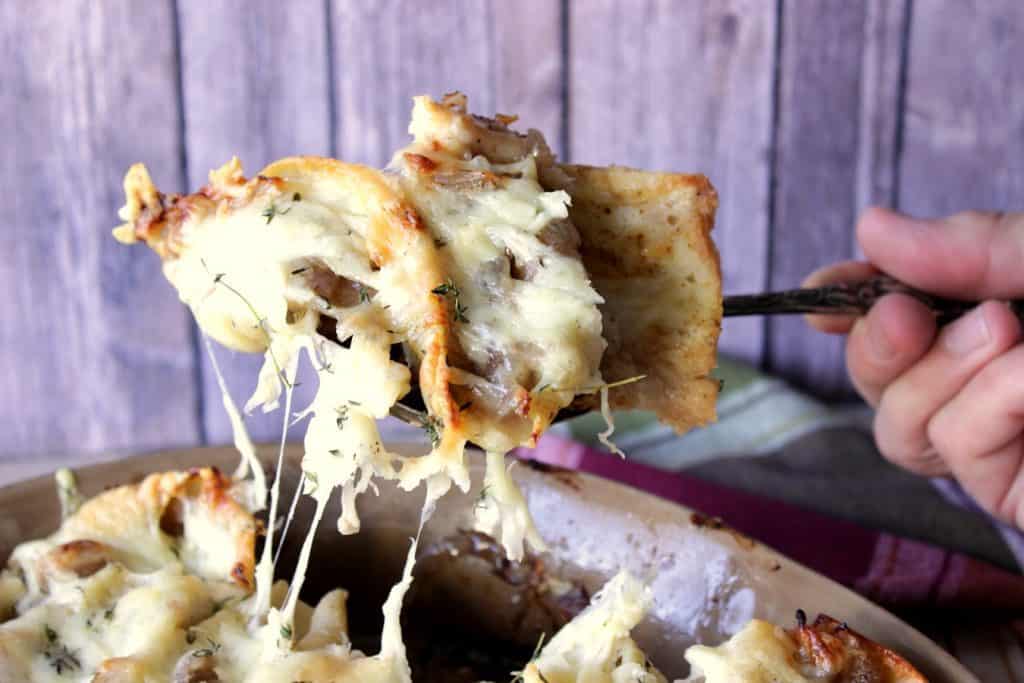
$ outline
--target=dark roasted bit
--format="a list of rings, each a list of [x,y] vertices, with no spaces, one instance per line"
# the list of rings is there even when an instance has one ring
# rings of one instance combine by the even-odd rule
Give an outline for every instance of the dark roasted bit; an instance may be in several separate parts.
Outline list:
[[[215,668],[215,651],[211,648],[201,648],[185,653],[178,661],[173,672],[173,683],[208,683],[220,680]]]
[[[797,626],[788,632],[797,645],[797,662],[802,674],[814,680],[826,681],[830,683],[924,683],[925,679],[911,664],[891,650],[867,638],[853,630],[844,622],[840,622],[824,614],[818,616],[813,623],[808,624],[806,614],[801,610],[797,610]]]
[[[83,578],[93,575],[107,565],[111,559],[113,550],[104,543],[82,539],[68,542],[53,548],[42,557],[39,562],[39,571],[43,577],[47,578],[64,574],[71,574],[79,578]]]

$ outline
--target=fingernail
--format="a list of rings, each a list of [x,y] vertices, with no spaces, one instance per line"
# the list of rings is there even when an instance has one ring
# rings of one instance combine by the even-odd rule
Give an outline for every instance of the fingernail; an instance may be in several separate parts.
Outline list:
[[[894,360],[897,354],[897,349],[888,336],[883,325],[873,318],[868,317],[864,319],[867,328],[866,332],[866,336],[868,344],[868,349],[874,361],[879,364],[887,364]]]
[[[965,356],[987,344],[991,337],[989,327],[983,310],[979,307],[950,325],[943,335],[943,346],[954,355]]]

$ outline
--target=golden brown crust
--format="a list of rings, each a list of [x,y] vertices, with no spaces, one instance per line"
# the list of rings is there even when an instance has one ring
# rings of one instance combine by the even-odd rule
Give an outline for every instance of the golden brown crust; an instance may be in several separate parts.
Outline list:
[[[801,625],[787,632],[797,645],[798,666],[815,679],[833,683],[926,683],[926,679],[907,661],[891,650],[863,636],[842,623],[826,615],[819,615],[813,623]]]
[[[262,176],[248,180],[243,176],[241,164],[236,157],[219,169],[211,171],[208,184],[191,194],[164,194],[157,189],[143,164],[134,164],[124,178],[125,205],[120,216],[127,223],[113,232],[119,240],[126,243],[143,240],[163,259],[176,258],[184,247],[181,227],[189,219],[234,205],[249,203],[259,196],[274,193],[279,189],[279,181]]]
[[[431,154],[454,150],[487,157],[493,162],[510,162],[532,156],[545,189],[564,189],[573,197],[569,220],[564,221],[566,234],[551,237],[574,254],[579,241],[583,263],[605,303],[601,308],[606,348],[600,370],[608,383],[645,374],[644,380],[614,389],[610,396],[613,409],[647,409],[680,432],[714,420],[718,385],[709,375],[714,366],[721,320],[721,279],[717,252],[710,236],[718,201],[714,189],[704,176],[652,173],[617,167],[558,166],[539,132],[520,134],[508,128],[509,117],[490,119],[467,114],[465,97],[454,92],[439,102],[423,100],[423,114],[413,127],[421,149],[400,154],[395,161],[440,187],[465,191],[499,185],[503,179],[494,173],[449,173]],[[308,179],[311,174],[335,183],[347,198],[355,197],[370,218],[365,237],[372,263],[402,269],[418,290],[409,294],[420,300],[411,342],[419,357],[419,388],[430,410],[443,425],[441,451],[454,453],[465,439],[481,429],[473,423],[476,408],[461,414],[450,384],[461,359],[448,305],[430,292],[445,280],[436,247],[419,213],[376,170],[318,157],[293,157],[273,163],[254,179],[246,181],[236,160],[211,174],[210,184],[193,195],[166,197],[155,190],[144,170],[134,166],[124,184],[128,198],[123,217],[130,222],[116,233],[124,242],[143,238],[165,259],[174,258],[184,247],[180,224],[198,212],[229,211],[267,193],[277,193],[288,178]],[[535,439],[563,405],[521,389],[513,395],[515,410],[506,421],[528,422]],[[594,408],[597,398],[589,396],[577,404]]]
[[[417,299],[417,309],[423,313],[421,320],[407,322],[416,328],[410,330],[411,341],[418,352],[420,365],[418,374],[420,390],[433,415],[443,422],[442,439],[453,444],[464,436],[459,411],[450,391],[450,372],[447,361],[451,335],[451,321],[443,300],[430,293],[444,279],[433,240],[414,208],[399,197],[383,180],[376,170],[327,158],[304,156],[281,159],[264,168],[260,176],[288,178],[308,178],[312,173],[337,184],[340,191],[359,198],[370,221],[365,238],[371,258],[379,267],[391,267],[404,270],[408,282],[413,283],[408,295]],[[449,452],[449,444],[443,442],[441,451]]]
[[[88,501],[64,523],[59,533],[64,542],[44,557],[48,569],[58,563],[62,570],[74,571],[80,577],[83,572],[96,571],[110,559],[118,559],[131,566],[140,561],[145,565],[160,560],[155,557],[143,557],[150,549],[143,545],[142,538],[151,539],[154,526],[169,540],[154,539],[154,547],[176,543],[175,538],[190,536],[189,521],[200,516],[224,534],[233,549],[231,565],[221,568],[223,575],[205,577],[230,581],[245,589],[252,589],[256,521],[230,494],[231,481],[214,468],[203,468],[182,472],[172,472],[150,475],[139,484],[123,486],[105,492]],[[192,542],[221,543],[225,538],[201,539],[189,538]],[[181,560],[187,564],[190,558],[182,555]]]
[[[604,335],[609,345],[601,365],[605,381],[612,382],[644,374],[646,379],[617,388],[609,394],[613,409],[650,409],[679,432],[713,421],[719,384],[708,376],[715,366],[721,321],[721,277],[718,252],[711,238],[718,196],[705,176],[648,172],[620,167],[603,168],[569,165],[561,166],[565,179],[548,181],[572,195],[570,215],[581,236],[583,262],[603,298]]]

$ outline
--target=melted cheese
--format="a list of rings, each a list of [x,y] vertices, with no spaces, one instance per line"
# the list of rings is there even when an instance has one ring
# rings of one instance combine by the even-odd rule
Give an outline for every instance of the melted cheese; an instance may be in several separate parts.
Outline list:
[[[464,100],[416,98],[410,130],[414,142],[396,155],[388,173],[313,158],[281,160],[247,182],[236,159],[210,175],[210,184],[194,195],[167,198],[156,190],[142,166],[133,167],[125,181],[127,202],[120,215],[127,222],[114,233],[123,241],[147,240],[164,258],[164,272],[207,334],[234,349],[263,352],[266,359],[246,409],[276,409],[282,388],[290,385],[299,353],[306,352],[316,370],[320,387],[311,407],[303,466],[312,485],[341,491],[343,510],[338,529],[347,534],[359,530],[354,501],[377,477],[397,479],[404,490],[426,481],[437,496],[453,484],[466,491],[469,485],[462,449],[468,440],[500,453],[532,442],[581,389],[601,385],[599,366],[605,343],[601,335],[600,297],[591,286],[577,250],[578,235],[568,218],[568,193],[542,189],[538,175],[553,162],[540,135],[519,139],[502,125],[467,115]],[[429,454],[407,459],[385,451],[375,425],[411,387],[414,370],[438,440]],[[524,539],[539,550],[543,547],[512,480],[491,473],[502,494],[490,513],[503,516],[501,535],[512,558],[522,557]],[[405,346],[406,364],[390,360],[394,344]],[[481,144],[492,136],[515,145]],[[328,319],[335,334],[319,334]]]
[[[627,573],[622,572],[611,579],[595,597],[591,605],[560,630],[523,672],[525,683],[664,683],[664,677],[648,663],[644,655],[630,636],[630,632],[641,620],[649,608],[651,597],[649,589]]]
[[[511,557],[521,557],[524,553],[523,544],[525,539],[535,550],[544,549],[545,545],[537,529],[521,492],[510,475],[510,470],[515,461],[506,467],[503,453],[487,452],[485,479],[480,499],[475,509],[474,528],[498,540],[503,546]]]
[[[397,154],[392,162],[401,190],[433,229],[445,271],[449,274],[454,305],[465,310],[462,322],[454,327],[459,347],[466,357],[452,381],[462,387],[467,401],[484,408],[481,419],[470,417],[469,438],[487,450],[505,451],[531,441],[581,387],[600,385],[599,362],[605,347],[597,305],[604,301],[591,286],[574,245],[558,243],[556,237],[570,242],[577,235],[568,220],[569,195],[562,191],[545,192],[539,183],[536,157],[529,154],[509,163],[493,163],[476,148],[476,121],[426,98],[416,98],[410,130],[415,142]]]
[[[280,503],[280,478],[270,487],[270,529],[255,575],[256,593],[247,601],[248,619],[231,610],[205,628],[237,645],[221,666],[248,681],[243,664],[256,659],[273,668],[296,658],[301,589],[308,570],[314,536],[333,491],[340,490],[342,511],[336,525],[343,534],[359,531],[356,500],[377,478],[394,479],[406,490],[426,482],[425,522],[438,498],[454,484],[466,491],[470,485],[462,451],[468,439],[489,449],[485,499],[477,521],[500,538],[512,560],[522,558],[525,543],[544,549],[522,495],[508,474],[501,452],[533,441],[581,388],[602,384],[598,368],[605,347],[597,305],[603,300],[590,285],[576,249],[578,236],[568,219],[568,194],[542,190],[537,163],[551,164],[546,144],[479,147],[489,124],[467,115],[458,99],[441,104],[417,97],[410,129],[415,142],[396,156],[388,175],[327,160],[282,160],[247,182],[236,159],[211,174],[209,186],[192,196],[165,198],[138,165],[125,178],[124,226],[114,232],[124,242],[146,239],[164,258],[164,272],[205,333],[233,349],[264,353],[264,362],[245,410],[275,410],[284,391],[286,430],[300,353],[306,353],[317,373],[318,393],[299,417],[309,417],[303,460],[305,490],[317,503],[290,588],[278,603],[272,602],[274,523]],[[414,371],[437,438],[430,452],[414,459],[387,452],[375,425],[411,387]],[[391,680],[409,680],[399,625],[401,601],[410,585],[416,544],[414,540],[402,580],[387,599],[382,651],[369,665],[341,650],[305,654],[314,669],[327,661],[379,668]],[[237,495],[249,491],[251,508],[262,506],[267,487],[241,418],[213,361],[242,461]],[[173,551],[203,558],[185,569],[201,573],[223,561],[218,550],[187,541]],[[166,547],[142,547],[139,556],[166,560]],[[403,344],[407,363],[392,361],[392,346]],[[214,530],[194,523],[190,527],[203,538]]]
[[[691,680],[706,683],[807,683],[811,680],[803,676],[795,665],[796,644],[781,627],[759,620],[753,620],[725,643],[715,647],[699,645],[693,646],[686,651],[686,658],[692,667]]]
[[[208,470],[196,474],[172,473],[151,476],[140,485],[121,487],[87,502],[50,537],[20,545],[12,555],[9,569],[0,574],[0,600],[15,616],[0,625],[0,680],[52,682],[73,680],[94,683],[158,683],[206,680],[204,671],[215,671],[220,680],[247,683],[303,681],[410,683],[398,622],[403,597],[410,584],[415,545],[411,548],[405,574],[385,604],[385,631],[381,653],[373,657],[351,649],[346,632],[345,592],[329,592],[314,609],[297,599],[299,587],[277,582],[270,593],[270,618],[261,624],[251,620],[256,594],[233,579],[236,559],[227,551],[243,541],[252,554],[252,517],[213,495],[221,488],[193,490],[197,476],[206,486],[215,474]],[[171,504],[180,517],[180,539],[163,531]],[[100,564],[90,554],[102,543],[105,550]],[[120,518],[119,530],[108,526]]]

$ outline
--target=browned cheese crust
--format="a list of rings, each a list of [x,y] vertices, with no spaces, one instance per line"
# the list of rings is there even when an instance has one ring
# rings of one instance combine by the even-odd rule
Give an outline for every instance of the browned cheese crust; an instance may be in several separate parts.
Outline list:
[[[508,128],[514,117],[483,118],[465,113],[465,98],[456,94],[442,100],[450,115],[473,133],[472,152],[500,161],[510,161],[534,154],[542,184],[547,190],[563,189],[572,197],[565,249],[579,250],[595,290],[602,296],[603,335],[608,344],[600,369],[608,384],[645,374],[644,380],[617,387],[609,394],[612,409],[648,409],[680,433],[715,420],[719,384],[709,376],[715,366],[722,316],[721,275],[718,252],[711,238],[718,202],[717,192],[705,176],[637,170],[619,166],[605,167],[558,165],[540,133],[532,129],[523,135]],[[576,406],[595,407],[597,396],[579,398]]]
[[[926,683],[926,678],[907,661],[891,650],[867,638],[827,615],[819,615],[812,624],[799,625],[786,633],[797,643],[798,663],[804,674],[812,680],[826,681],[830,683]]]

